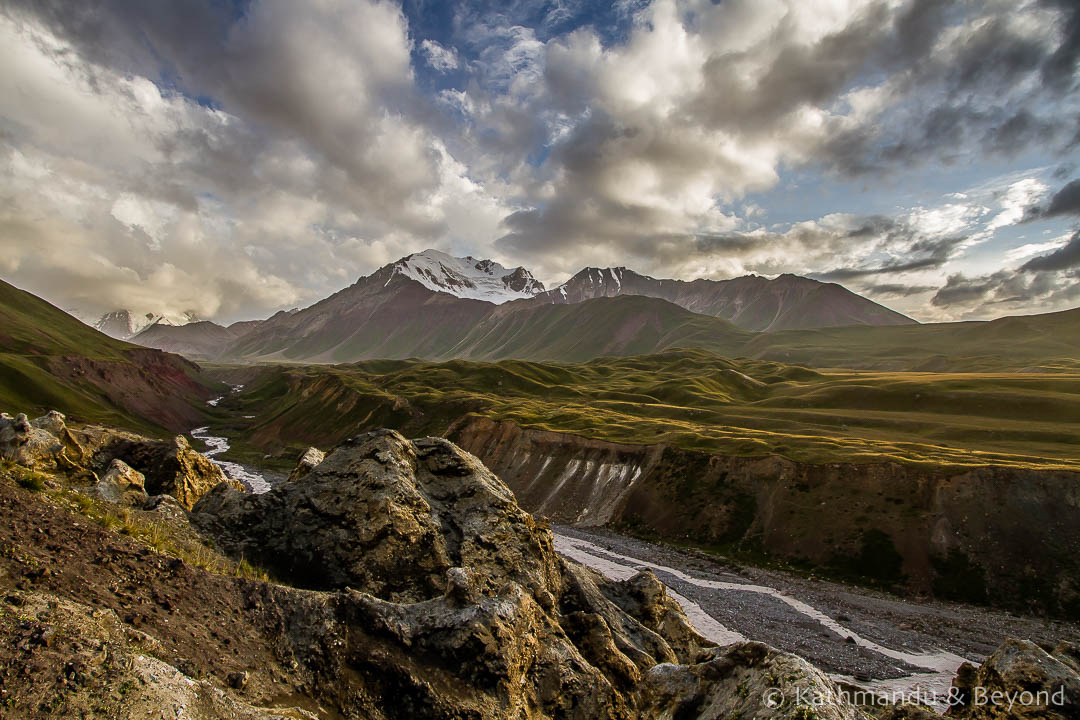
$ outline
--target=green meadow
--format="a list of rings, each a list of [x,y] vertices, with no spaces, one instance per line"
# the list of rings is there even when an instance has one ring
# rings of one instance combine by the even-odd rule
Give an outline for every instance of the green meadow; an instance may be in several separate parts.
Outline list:
[[[803,462],[898,462],[958,466],[995,465],[1036,468],[1080,468],[1080,372],[957,373],[820,370],[763,360],[727,359],[704,350],[682,349],[643,356],[599,359],[577,364],[509,360],[493,363],[465,362],[376,361],[334,366],[277,366],[246,370],[250,377],[245,393],[224,403],[223,413],[255,415],[255,419],[234,428],[255,445],[271,450],[271,440],[327,446],[370,427],[390,426],[414,433],[441,433],[458,418],[472,414],[532,427],[628,444],[664,444],[728,455],[780,455]]]

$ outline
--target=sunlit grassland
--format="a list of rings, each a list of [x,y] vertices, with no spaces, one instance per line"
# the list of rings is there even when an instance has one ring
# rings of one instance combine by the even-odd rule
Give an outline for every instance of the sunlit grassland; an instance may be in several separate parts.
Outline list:
[[[1080,373],[953,373],[814,370],[767,361],[723,358],[702,350],[677,350],[647,356],[599,359],[576,365],[505,360],[499,363],[384,361],[335,366],[268,368],[236,402],[254,416],[252,432],[278,424],[279,436],[287,434],[305,442],[328,445],[366,428],[398,421],[425,432],[440,432],[467,413],[526,426],[628,444],[665,444],[723,454],[747,456],[779,454],[800,462],[887,461],[971,466],[988,464],[1032,468],[1080,468]],[[388,410],[406,406],[409,412]]]

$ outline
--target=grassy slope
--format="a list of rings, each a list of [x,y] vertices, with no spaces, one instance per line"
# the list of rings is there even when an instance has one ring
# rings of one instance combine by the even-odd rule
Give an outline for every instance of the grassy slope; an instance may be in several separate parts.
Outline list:
[[[130,404],[117,401],[124,396],[151,387],[164,394],[174,391],[177,395],[193,390],[195,381],[182,377],[178,384],[174,378],[158,383],[145,377],[151,370],[144,356],[149,350],[113,339],[85,325],[68,314],[33,295],[0,280],[0,411],[34,413],[49,409],[57,409],[78,419],[134,428],[151,432],[161,432],[162,422],[146,414],[132,411],[133,407],[153,400],[144,398]],[[67,358],[89,361],[94,369],[101,369],[117,378],[118,388],[111,389],[101,381],[80,380],[71,373],[57,374],[61,365],[68,366]],[[182,360],[161,356],[161,364],[178,375],[195,370]]]
[[[723,353],[736,352],[753,334],[738,328],[723,319],[692,313],[664,300],[628,295],[609,298],[600,298],[576,304],[557,304],[528,307],[508,314],[494,313],[482,321],[455,347],[445,353],[445,357],[485,360],[520,358],[566,362],[581,362],[605,355],[626,356],[658,352],[677,346],[700,347]]]
[[[268,368],[236,402],[236,412],[257,416],[252,425],[232,429],[260,447],[273,450],[278,443],[330,445],[369,427],[390,426],[414,433],[441,433],[456,419],[468,413],[515,421],[521,425],[634,444],[661,443],[731,455],[777,454],[807,462],[889,460],[962,466],[991,464],[1023,467],[1080,469],[1080,373],[1031,374],[911,373],[839,371],[817,372],[767,361],[726,359],[702,350],[677,350],[649,356],[601,359],[576,365],[519,361],[430,363],[414,361],[372,362],[336,367]]]
[[[1032,316],[1007,317],[988,322],[969,322],[879,327],[843,327],[806,331],[789,331],[758,335],[744,346],[743,354],[764,359],[823,367],[847,367],[877,369],[949,371],[1080,371],[1080,313],[1078,309]]]

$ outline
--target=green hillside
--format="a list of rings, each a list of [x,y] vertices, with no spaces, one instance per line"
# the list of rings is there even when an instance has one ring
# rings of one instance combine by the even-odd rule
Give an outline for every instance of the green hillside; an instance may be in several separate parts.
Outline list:
[[[1071,310],[1032,316],[1007,317],[987,322],[966,322],[878,327],[854,326],[804,331],[788,331],[757,335],[742,348],[746,356],[818,367],[837,367],[898,370],[959,371],[1041,371],[1080,370],[1080,308]]]
[[[164,429],[187,429],[204,415],[200,407],[210,391],[198,377],[198,367],[182,358],[110,338],[32,294],[0,280],[0,411],[34,414],[54,408],[77,419],[160,432]]]
[[[1080,469],[1080,373],[905,373],[813,370],[761,360],[730,360],[702,350],[676,350],[647,356],[599,359],[578,365],[520,361],[431,363],[415,361],[370,362],[330,367],[250,369],[249,390],[231,400],[235,416],[254,415],[256,419],[235,425],[228,431],[264,452],[289,444],[289,453],[305,444],[330,445],[370,427],[395,427],[412,434],[441,434],[456,420],[468,414],[515,421],[520,425],[633,444],[665,444],[729,455],[779,455],[808,462],[889,460],[962,466],[995,464],[1015,467]]]
[[[513,358],[567,362],[582,362],[601,356],[628,356],[659,352],[674,347],[698,347],[724,354],[737,353],[754,334],[740,329],[723,319],[692,313],[669,302],[649,297],[624,295],[610,298],[600,298],[576,304],[558,304],[524,307],[513,312],[493,313],[483,320],[459,343],[444,354],[445,358],[462,358],[476,360],[494,360]]]

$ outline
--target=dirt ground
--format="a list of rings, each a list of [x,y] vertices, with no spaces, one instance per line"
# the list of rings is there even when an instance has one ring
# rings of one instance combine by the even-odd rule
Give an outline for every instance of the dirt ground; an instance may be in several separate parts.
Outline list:
[[[17,487],[9,478],[0,478],[0,717],[41,717],[116,716],[133,684],[131,646],[138,647],[141,660],[160,659],[165,669],[178,668],[185,682],[197,681],[208,688],[236,686],[243,676],[245,701],[269,706],[275,697],[289,697],[304,693],[303,679],[279,663],[272,646],[273,628],[281,623],[272,604],[263,601],[263,582],[211,573],[176,558],[163,556],[62,506],[53,496]],[[120,627],[110,627],[108,619],[114,617]]]

